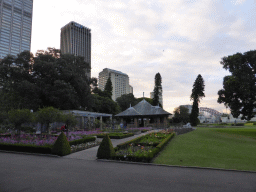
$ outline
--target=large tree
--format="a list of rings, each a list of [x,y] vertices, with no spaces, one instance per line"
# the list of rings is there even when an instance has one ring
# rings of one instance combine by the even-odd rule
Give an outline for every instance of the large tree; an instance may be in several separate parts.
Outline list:
[[[35,58],[30,52],[23,52],[16,56],[18,57],[10,56],[5,57],[0,63],[0,83],[1,91],[0,96],[1,100],[0,105],[0,110],[8,111],[11,109],[27,108],[35,111],[39,108],[50,106],[64,110],[75,109],[81,109],[90,108],[91,102],[92,101],[90,83],[95,84],[95,80],[87,79],[86,72],[90,65],[84,61],[83,57],[79,57],[72,55],[68,55],[64,54],[60,56],[59,51],[53,48],[48,48],[48,51],[38,51]]]
[[[180,106],[174,109],[174,113],[173,122],[178,123],[182,122],[186,124],[187,123],[188,123],[190,118],[189,117],[189,109],[183,106]]]
[[[241,114],[243,119],[249,120],[254,117],[256,113],[253,111],[256,107],[256,96],[255,98],[256,92],[256,50],[252,50],[244,53],[238,53],[231,55],[227,57],[223,57],[220,63],[222,64],[224,69],[228,70],[232,75],[225,76],[223,82],[223,89],[218,91],[219,98],[218,99],[218,103],[223,103],[230,108],[232,115],[236,118]]]
[[[116,101],[121,108],[122,112],[123,111],[130,107],[130,105],[133,106],[137,104],[137,100],[136,99],[132,93],[128,93],[130,94],[125,94],[120,97],[117,98]]]
[[[199,109],[198,104],[199,106],[200,101],[204,96],[205,98],[204,90],[205,86],[204,81],[201,75],[199,74],[196,79],[193,85],[192,93],[190,98],[193,100],[192,110],[190,116],[190,122],[192,126],[196,126],[198,123]]]
[[[154,92],[153,90],[154,94],[153,101],[153,105],[155,106],[159,104],[159,94],[162,94],[162,79],[160,73],[157,73],[155,76],[155,81]]]

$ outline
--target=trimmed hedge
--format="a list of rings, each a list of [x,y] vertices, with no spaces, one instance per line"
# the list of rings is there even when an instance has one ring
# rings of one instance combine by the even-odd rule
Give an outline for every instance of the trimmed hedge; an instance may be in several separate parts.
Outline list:
[[[111,141],[108,135],[109,134],[106,134],[103,139],[98,149],[97,154],[97,158],[100,159],[108,159],[112,158],[115,154],[115,150],[114,149]]]
[[[71,148],[69,143],[67,139],[65,134],[62,132],[57,139],[54,144],[52,148],[52,153],[60,156],[64,156],[70,154],[71,152]]]
[[[144,136],[146,135],[135,138],[131,140],[118,145],[117,146],[116,148],[115,146],[115,151],[119,150],[117,149],[122,149],[126,148],[129,144],[134,143],[135,143],[141,139],[141,138],[146,137]]]
[[[232,124],[232,126],[244,126],[244,123],[235,123],[237,124]]]
[[[172,133],[153,149],[152,152],[148,153],[148,155],[141,154],[134,156],[136,155],[128,155],[125,157],[122,155],[116,155],[112,157],[112,159],[119,160],[138,162],[150,162],[165,146],[175,135],[175,133]],[[126,146],[128,146],[125,143],[120,145],[122,146],[121,147]],[[117,150],[122,148],[118,147],[115,147],[116,151]],[[128,143],[127,141],[126,143]]]
[[[96,137],[85,137],[82,139],[71,141],[69,141],[70,147],[72,145],[76,145],[89,142],[97,140],[96,139]]]
[[[51,150],[52,146],[38,146],[26,144],[12,144],[0,143],[0,150],[14,151],[25,152],[38,153],[47,154],[51,154]]]
[[[109,133],[111,134],[108,134],[110,139],[121,139],[133,136],[135,135],[131,133],[121,134],[119,133],[115,134]],[[97,138],[102,138],[107,134],[99,134],[98,136],[97,134]]]

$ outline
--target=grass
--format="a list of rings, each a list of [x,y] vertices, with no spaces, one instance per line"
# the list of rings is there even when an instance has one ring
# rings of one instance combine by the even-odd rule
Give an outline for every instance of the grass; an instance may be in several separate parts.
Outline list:
[[[178,165],[183,166],[192,166],[207,167],[229,169],[243,170],[247,170],[256,171],[256,127],[246,127],[244,128],[226,128],[222,129],[210,128],[198,128],[194,131],[181,135],[175,136],[172,140],[160,154],[153,162],[157,164]]]

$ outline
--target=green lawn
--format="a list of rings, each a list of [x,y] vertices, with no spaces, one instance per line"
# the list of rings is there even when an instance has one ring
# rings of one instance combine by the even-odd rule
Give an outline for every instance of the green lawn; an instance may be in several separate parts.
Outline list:
[[[252,126],[253,127],[235,128],[198,128],[194,131],[181,135],[175,136],[167,146],[153,162],[157,164],[177,165],[186,166],[191,166],[208,167],[229,169],[246,170],[256,171],[256,127]]]

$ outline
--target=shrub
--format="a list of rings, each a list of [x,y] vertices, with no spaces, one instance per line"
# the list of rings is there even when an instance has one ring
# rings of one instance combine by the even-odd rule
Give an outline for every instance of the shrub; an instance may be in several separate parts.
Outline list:
[[[115,152],[111,141],[108,135],[109,134],[106,134],[103,139],[98,149],[97,156],[98,159],[109,159],[116,154],[115,153]]]
[[[71,153],[71,148],[69,143],[64,133],[62,132],[59,136],[54,144],[52,149],[52,153],[60,156],[64,156],[67,155]]]

